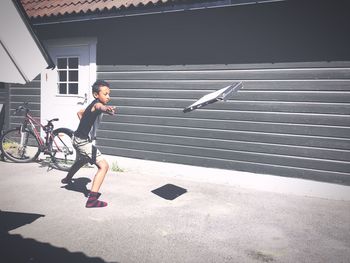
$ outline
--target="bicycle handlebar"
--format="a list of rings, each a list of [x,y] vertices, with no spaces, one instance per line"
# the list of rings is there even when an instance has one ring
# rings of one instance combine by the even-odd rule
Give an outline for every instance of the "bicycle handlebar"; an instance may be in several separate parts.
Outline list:
[[[25,110],[27,114],[30,110],[28,107],[28,102],[24,102],[22,105],[18,106],[15,110],[14,115],[16,115],[20,112],[24,110]],[[57,118],[53,118],[55,119],[47,120],[47,125],[44,126],[47,127],[52,127],[53,129],[53,125],[52,122],[59,121],[59,119]]]

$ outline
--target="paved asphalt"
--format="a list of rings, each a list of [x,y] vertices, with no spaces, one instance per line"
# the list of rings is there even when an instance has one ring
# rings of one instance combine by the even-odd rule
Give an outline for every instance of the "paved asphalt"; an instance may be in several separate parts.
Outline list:
[[[7,263],[15,262],[32,263],[71,262],[75,263],[86,262],[230,262],[339,262],[350,263],[350,200],[315,193],[311,191],[317,183],[306,181],[299,181],[299,185],[308,185],[311,194],[287,191],[286,184],[293,188],[295,181],[287,181],[281,187],[275,186],[275,190],[250,187],[220,177],[224,170],[207,169],[195,170],[189,166],[179,166],[163,163],[159,165],[155,162],[148,163],[117,158],[118,164],[114,163],[114,171],[117,166],[125,171],[120,172],[110,171],[101,189],[102,194],[101,199],[109,202],[108,208],[90,209],[85,208],[85,192],[90,186],[96,168],[84,168],[79,171],[73,184],[66,187],[59,182],[66,174],[56,170],[49,170],[45,163],[16,164],[7,162],[0,162],[0,262]],[[349,188],[339,186],[342,191],[350,193]],[[333,189],[338,186],[326,185],[327,189]],[[215,172],[220,180],[214,182]]]

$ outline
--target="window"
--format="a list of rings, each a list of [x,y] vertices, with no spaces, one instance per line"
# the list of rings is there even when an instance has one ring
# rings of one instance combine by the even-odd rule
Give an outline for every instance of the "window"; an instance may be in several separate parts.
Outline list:
[[[68,57],[66,58],[57,58],[58,80],[58,94],[63,95],[76,95],[78,94],[78,90],[79,68],[79,58],[77,57]]]

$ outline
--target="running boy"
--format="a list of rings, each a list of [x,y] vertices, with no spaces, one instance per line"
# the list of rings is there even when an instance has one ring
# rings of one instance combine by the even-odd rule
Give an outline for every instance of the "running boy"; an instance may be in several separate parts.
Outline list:
[[[82,110],[77,113],[80,120],[79,126],[74,133],[73,144],[77,151],[78,156],[77,160],[73,165],[65,178],[60,181],[65,184],[70,183],[73,176],[80,168],[89,162],[96,165],[98,169],[93,181],[86,205],[87,208],[98,207],[103,207],[107,206],[107,202],[99,201],[98,199],[100,195],[99,191],[109,167],[108,163],[103,157],[98,149],[93,145],[92,140],[96,138],[91,138],[90,133],[92,130],[96,131],[96,125],[103,112],[113,116],[116,112],[115,108],[111,106],[106,106],[110,99],[110,88],[108,83],[99,79],[92,85],[92,92],[95,99],[85,110]]]

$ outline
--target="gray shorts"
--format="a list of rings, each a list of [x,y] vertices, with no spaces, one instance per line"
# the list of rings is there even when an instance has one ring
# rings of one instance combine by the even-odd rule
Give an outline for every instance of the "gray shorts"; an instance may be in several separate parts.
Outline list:
[[[92,142],[88,139],[82,139],[78,137],[74,136],[73,139],[73,145],[75,148],[79,157],[79,159],[85,159],[92,164],[95,164],[100,161],[104,159],[101,153]]]

